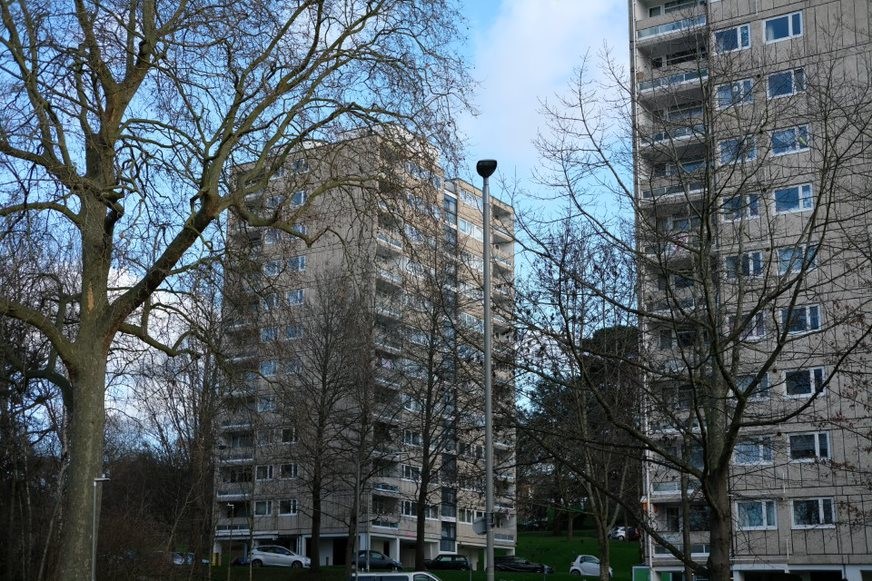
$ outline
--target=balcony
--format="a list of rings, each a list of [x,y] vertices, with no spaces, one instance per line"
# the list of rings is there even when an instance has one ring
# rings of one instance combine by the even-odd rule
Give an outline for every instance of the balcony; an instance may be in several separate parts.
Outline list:
[[[373,494],[387,494],[392,496],[397,495],[401,492],[399,486],[381,482],[378,482],[373,485]]]
[[[671,91],[681,88],[694,88],[694,82],[696,87],[700,87],[703,81],[708,79],[708,69],[695,69],[689,71],[681,72],[638,82],[637,89],[640,93],[647,93],[659,89],[668,89]]]
[[[389,253],[402,253],[403,245],[402,239],[398,236],[389,233],[381,229],[377,234],[377,239],[380,249],[386,250]]]
[[[700,181],[695,181],[687,183],[664,186],[642,191],[641,193],[643,200],[656,201],[663,197],[676,196],[678,201],[684,201],[702,192],[704,188],[704,183]]]
[[[697,16],[664,23],[657,25],[637,29],[636,34],[637,40],[642,41],[647,41],[679,33],[691,31],[704,27],[707,23],[706,16],[703,14]]]
[[[219,455],[219,461],[226,464],[235,463],[240,464],[249,463],[254,461],[254,448],[247,447],[245,448],[232,448],[221,451]]]
[[[677,141],[690,141],[694,138],[704,136],[707,126],[703,123],[696,123],[691,125],[678,125],[662,131],[651,134],[642,138],[642,145],[646,147],[652,147],[663,143],[667,143],[671,144]]]
[[[399,529],[399,518],[394,515],[381,515],[372,521],[371,526],[375,528],[392,529]]]

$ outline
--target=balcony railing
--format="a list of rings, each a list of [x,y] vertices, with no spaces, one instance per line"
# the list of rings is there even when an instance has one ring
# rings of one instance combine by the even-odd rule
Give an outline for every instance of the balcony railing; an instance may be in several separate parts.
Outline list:
[[[705,134],[706,126],[703,122],[691,125],[683,126],[678,126],[652,134],[645,138],[646,145],[652,145],[663,142],[668,142],[685,139]]]
[[[663,88],[673,88],[690,83],[703,81],[708,78],[708,69],[697,70],[684,72],[639,82],[636,86],[640,92]]]
[[[691,183],[666,186],[642,191],[642,197],[645,199],[655,199],[664,196],[679,194],[685,194],[687,195],[697,193],[702,191],[704,186],[703,182],[689,182]]]
[[[706,25],[706,15],[700,15],[695,17],[683,19],[637,30],[637,39],[642,40],[693,29],[701,27]]]

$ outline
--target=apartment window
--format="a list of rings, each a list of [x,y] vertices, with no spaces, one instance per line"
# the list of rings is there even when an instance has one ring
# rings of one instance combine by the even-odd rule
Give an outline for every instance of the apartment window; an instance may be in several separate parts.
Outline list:
[[[259,368],[261,375],[267,377],[275,376],[277,372],[278,368],[278,364],[276,360],[269,359],[261,362]]]
[[[273,477],[273,465],[260,465],[256,467],[255,476],[257,480],[261,481],[264,480],[271,480]]]
[[[263,501],[254,501],[254,516],[270,516],[272,513],[272,500],[265,500]]]
[[[281,438],[282,443],[289,444],[298,442],[298,435],[297,430],[294,426],[289,428],[283,428]]]
[[[285,330],[285,335],[286,339],[291,340],[302,338],[304,333],[302,326],[298,325],[288,325]]]
[[[309,164],[307,160],[303,158],[295,160],[291,163],[291,170],[296,173],[307,173],[310,168]]]
[[[750,26],[747,24],[742,25],[722,30],[715,32],[715,44],[718,52],[724,53],[749,48],[751,45]]]
[[[461,218],[458,222],[458,227],[461,233],[465,234],[479,240],[483,240],[483,230],[478,226],[466,220]]]
[[[436,520],[440,518],[439,514],[438,505],[425,505],[424,509],[425,519]]]
[[[417,502],[414,501],[404,500],[401,503],[401,514],[404,516],[413,517],[417,517]]]
[[[768,464],[772,462],[772,444],[771,437],[767,436],[760,437],[740,439],[736,444],[734,451],[734,462],[738,465],[749,465]]]
[[[266,246],[270,246],[275,244],[281,241],[282,236],[282,232],[278,230],[272,229],[268,229],[264,232],[263,239],[263,244]]]
[[[265,343],[271,342],[276,340],[278,331],[276,327],[272,326],[261,328],[260,333],[260,342]]]
[[[774,155],[785,155],[807,150],[809,149],[809,129],[807,124],[795,127],[773,131],[771,135],[771,150]]]
[[[802,12],[796,12],[791,14],[781,16],[764,21],[764,38],[767,43],[775,42],[792,38],[797,37],[802,35]]]
[[[274,277],[278,275],[281,271],[281,263],[275,260],[271,260],[263,263],[262,271],[266,276],[270,277]]]
[[[415,466],[407,465],[402,465],[402,478],[407,480],[420,481],[420,468]]]
[[[272,294],[268,294],[261,299],[260,304],[263,311],[268,312],[272,310],[278,306],[278,296],[274,293],[270,293]]]
[[[297,499],[285,499],[279,501],[279,515],[296,515],[298,512],[298,503]]]
[[[291,272],[302,272],[306,270],[307,257],[304,255],[297,255],[299,256],[294,256],[288,259],[288,267]]]
[[[740,275],[743,277],[759,277],[763,275],[764,269],[763,254],[759,250],[738,255],[729,256],[725,257],[725,270],[726,274],[729,279],[737,279]]]
[[[719,144],[719,157],[721,164],[726,164],[751,161],[757,158],[757,149],[753,136],[745,136],[747,137],[735,138],[721,141]]]
[[[422,436],[420,432],[416,432],[411,430],[404,430],[403,440],[405,444],[415,446],[422,446]]]
[[[741,501],[737,502],[737,517],[740,530],[772,530],[777,528],[776,511],[775,502],[770,500],[755,500],[753,501]]]
[[[759,380],[755,386],[754,383],[755,375],[741,375],[736,377],[736,388],[739,393],[754,399],[760,399],[769,398],[771,394],[770,389],[768,374],[764,374]]]
[[[723,216],[725,221],[736,221],[745,218],[754,218],[759,216],[760,208],[760,195],[756,193],[750,194],[737,194],[726,198],[723,205]]]
[[[258,412],[270,412],[275,411],[275,401],[273,397],[266,396],[262,396],[257,399],[256,408]]]
[[[789,334],[800,334],[821,329],[820,311],[819,306],[794,306],[781,309],[781,322]]]
[[[823,368],[818,367],[814,368],[804,368],[787,371],[785,373],[785,392],[787,396],[809,396],[815,393],[822,391],[824,383],[824,372]]]
[[[286,298],[288,305],[299,305],[303,304],[304,300],[304,289],[295,289],[287,292]]]
[[[423,408],[423,406],[418,398],[410,394],[403,394],[403,406],[407,411],[416,412],[420,412]]]
[[[811,245],[807,246],[799,245],[801,246],[781,248],[777,250],[779,274],[797,273],[803,270],[810,270],[816,268],[816,261],[817,245]]]
[[[790,96],[805,90],[805,80],[803,67],[791,70],[783,71],[769,75],[767,79],[767,94],[769,99],[781,97]]]
[[[792,506],[793,528],[797,529],[802,528],[833,527],[835,522],[834,511],[834,504],[832,498],[811,498],[813,499],[792,500]]]
[[[295,192],[291,195],[290,200],[291,205],[296,207],[301,206],[306,202],[307,196],[307,192],[304,190],[300,190]]]
[[[729,316],[729,329],[739,331],[742,340],[758,340],[764,338],[766,333],[765,319],[762,312],[749,317],[748,315],[743,315],[737,320],[735,316]]]
[[[649,8],[649,17],[654,17],[659,16],[663,13],[662,10],[663,6],[656,6]]]
[[[299,468],[297,463],[287,463],[280,465],[280,478],[285,479],[297,478],[299,474]]]
[[[789,435],[789,456],[791,460],[800,461],[806,461],[821,460],[830,458],[830,449],[829,445],[828,434],[824,432],[819,433],[799,434]]]
[[[811,209],[814,204],[814,198],[811,183],[781,188],[773,190],[776,213],[781,213],[801,211]]]
[[[727,84],[719,85],[716,90],[716,100],[718,108],[726,108],[731,106],[753,102],[753,84],[751,79],[744,79]]]

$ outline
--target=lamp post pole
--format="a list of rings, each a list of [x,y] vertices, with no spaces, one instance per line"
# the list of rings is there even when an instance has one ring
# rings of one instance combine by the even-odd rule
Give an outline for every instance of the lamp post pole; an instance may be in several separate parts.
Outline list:
[[[491,247],[491,209],[489,187],[489,178],[497,168],[497,160],[479,160],[476,166],[477,173],[483,178],[482,200],[483,208],[483,255],[484,269],[483,276],[484,362],[483,369],[485,413],[486,516],[486,581],[494,581],[494,465],[493,442],[492,348],[491,277],[492,270]]]
[[[93,479],[93,492],[92,523],[92,536],[91,559],[91,580],[96,581],[96,556],[97,548],[98,526],[98,509],[97,494],[98,484],[102,485],[102,483],[111,480],[104,474]]]

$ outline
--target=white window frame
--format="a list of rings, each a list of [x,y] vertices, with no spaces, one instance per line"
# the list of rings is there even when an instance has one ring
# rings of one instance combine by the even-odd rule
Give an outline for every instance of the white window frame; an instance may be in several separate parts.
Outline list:
[[[255,481],[266,481],[274,479],[274,466],[270,464],[265,465],[257,465],[255,468]]]
[[[256,407],[257,411],[262,413],[265,412],[271,412],[275,411],[275,399],[271,396],[259,396],[257,400]]]
[[[767,335],[766,324],[764,313],[758,312],[752,318],[750,327],[746,328],[741,336],[741,340],[748,341],[756,341],[764,339]],[[728,332],[732,332],[735,326],[736,320],[735,316],[730,316],[728,319]],[[741,317],[745,317],[744,313]]]
[[[273,513],[272,500],[258,500],[253,502],[253,515],[257,517],[272,516]],[[259,506],[263,506],[265,510],[261,511],[257,510]]]
[[[800,272],[804,268],[806,272],[813,270],[817,268],[817,256],[818,250],[817,245],[801,245],[789,247],[782,247],[777,249],[778,273],[781,275],[794,274]],[[786,255],[790,252],[790,256]]]
[[[740,254],[728,256],[724,258],[724,271],[727,279],[730,280],[761,278],[764,274],[766,269],[762,251],[751,251]],[[734,271],[729,264],[735,260],[736,267]]]
[[[421,447],[423,442],[422,434],[413,430],[405,429],[403,433],[403,443],[410,446]]]
[[[818,331],[822,328],[822,313],[819,305],[795,305],[792,307],[786,307],[781,309],[781,325],[788,335],[800,335],[813,332]],[[803,322],[803,328],[795,330],[790,329],[792,319]]]
[[[788,443],[788,458],[790,462],[797,463],[808,463],[831,459],[832,455],[832,448],[828,432],[808,432],[804,433],[795,433],[787,435]],[[792,438],[802,436],[814,436],[814,457],[805,457],[793,458]],[[825,447],[826,455],[822,455],[822,448]],[[823,447],[822,442],[825,442]]]
[[[401,500],[401,516],[406,517],[417,517],[417,502],[409,500]]]
[[[279,500],[279,505],[278,514],[282,516],[297,515],[299,511],[298,499],[294,498],[289,499],[283,499]],[[282,503],[289,503],[289,511],[282,511]]]
[[[763,40],[765,44],[771,44],[803,36],[804,25],[802,11],[798,11],[763,20],[762,29]],[[783,37],[769,39],[767,36],[767,27],[769,23],[786,18],[788,26],[788,35]],[[794,16],[799,16],[799,31],[794,30],[795,27]]]
[[[770,134],[770,152],[772,156],[778,157],[809,151],[811,136],[809,124],[802,124],[800,125],[774,130]],[[776,134],[785,134],[788,132],[793,132],[793,139],[789,149],[782,151],[776,151],[775,144]]]
[[[260,343],[268,343],[273,342],[277,339],[278,333],[277,327],[273,326],[265,326],[260,329]]]
[[[305,298],[305,290],[301,288],[299,289],[294,289],[287,292],[286,296],[287,304],[291,306],[303,305]]]
[[[808,529],[835,528],[836,519],[835,508],[835,503],[833,497],[819,497],[817,498],[804,498],[791,500],[791,523],[793,529]],[[817,506],[818,523],[804,524],[796,522],[796,503],[801,502],[811,502],[816,500]],[[829,509],[827,514],[826,506]]]
[[[420,467],[415,466],[407,464],[403,464],[401,470],[401,479],[409,481],[420,481],[421,475]]]
[[[296,190],[290,197],[290,203],[291,207],[297,207],[302,206],[306,202],[308,195],[306,190]]]
[[[753,79],[747,78],[716,86],[715,98],[718,109],[726,109],[735,106],[753,103]],[[730,99],[728,103],[723,103],[721,99],[721,91],[728,88],[730,92]]]
[[[299,464],[295,462],[281,464],[279,470],[279,479],[294,479],[299,477]],[[290,474],[285,476],[283,468],[287,466],[291,467],[289,470]]]
[[[272,278],[278,276],[281,272],[281,265],[280,261],[276,260],[269,260],[263,263],[262,270],[263,274],[268,277]]]
[[[789,97],[805,91],[805,72],[803,67],[799,67],[794,69],[789,69],[773,73],[767,76],[766,90],[768,99],[777,99]],[[776,76],[789,75],[790,81],[790,92],[773,95],[772,90],[772,81]],[[799,82],[796,81],[799,77]]]
[[[806,183],[786,187],[773,189],[773,208],[777,214],[786,214],[800,212],[814,208],[814,196],[813,187],[811,183]],[[777,200],[779,193],[789,194],[793,195],[794,190],[796,195],[796,207],[784,208],[779,209]]]
[[[287,444],[297,443],[299,438],[297,429],[294,425],[290,427],[284,428],[281,429],[281,442]]]
[[[296,340],[301,339],[304,335],[304,328],[300,325],[291,324],[286,326],[284,336],[285,340]]]
[[[763,530],[777,530],[777,503],[773,500],[768,500],[762,499],[760,500],[742,500],[736,502],[736,520],[737,528],[744,531]],[[740,511],[742,505],[755,506],[759,508],[761,512],[763,524],[758,526],[750,525],[743,525]]]
[[[806,367],[794,369],[788,369],[783,372],[784,389],[785,397],[788,398],[805,399],[817,393],[823,391],[823,385],[826,379],[824,367],[816,366],[818,367]],[[800,375],[804,374],[808,379],[808,391],[801,393],[788,393],[788,376],[793,374]]]
[[[307,255],[297,255],[289,258],[287,261],[288,268],[290,272],[304,272],[306,269],[307,259]]]
[[[423,406],[419,399],[417,399],[413,394],[404,393],[402,397],[403,401],[403,406],[405,410],[412,412],[419,412],[423,410]]]
[[[762,195],[756,191],[751,193],[738,193],[732,196],[727,196],[721,209],[721,214],[723,222],[736,222],[745,219],[751,219],[760,217],[760,207],[764,200]],[[731,209],[727,210],[729,203],[738,199],[740,203],[738,210]]]
[[[278,364],[277,360],[272,359],[268,359],[260,362],[259,367],[259,371],[261,376],[266,377],[272,377],[278,374]]]
[[[734,449],[733,463],[738,466],[752,466],[769,465],[773,463],[773,448],[771,436],[757,436],[738,440]],[[746,459],[740,458],[739,449],[739,445],[745,445],[756,449],[756,458],[752,459]]]
[[[715,31],[713,45],[717,54],[722,54],[744,50],[750,48],[752,43],[751,39],[750,24],[739,25]],[[718,36],[732,31],[736,36],[736,48],[726,49],[722,49],[718,42]],[[746,44],[742,43],[746,40]],[[742,31],[744,28],[744,34]]]
[[[743,163],[756,160],[758,155],[757,146],[754,136],[743,136],[722,140],[718,142],[718,159],[719,165],[728,165],[738,163]],[[723,151],[724,145],[732,142],[736,142],[736,146],[739,150],[737,156],[728,160],[724,160],[724,155]],[[751,145],[748,147],[743,147],[747,145]]]

